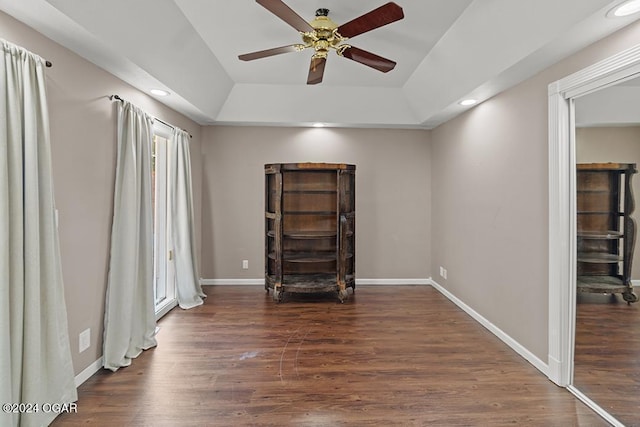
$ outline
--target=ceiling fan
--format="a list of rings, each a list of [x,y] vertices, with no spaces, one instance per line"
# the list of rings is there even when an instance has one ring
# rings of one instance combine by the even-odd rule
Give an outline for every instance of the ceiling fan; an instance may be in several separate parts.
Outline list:
[[[308,75],[307,84],[317,84],[322,82],[327,55],[330,49],[334,49],[339,56],[352,60],[386,73],[395,67],[396,62],[342,42],[348,39],[404,18],[403,9],[391,1],[338,27],[328,16],[329,10],[322,8],[317,10],[315,20],[307,22],[283,2],[279,0],[255,0],[260,4],[299,32],[303,43],[295,44],[239,55],[239,60],[248,61],[290,52],[296,52],[309,48],[313,48],[315,52],[312,56]]]

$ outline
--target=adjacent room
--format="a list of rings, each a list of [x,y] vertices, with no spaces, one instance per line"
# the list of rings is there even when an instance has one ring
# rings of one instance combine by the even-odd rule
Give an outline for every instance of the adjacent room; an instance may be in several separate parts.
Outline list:
[[[0,0],[0,35],[4,56],[1,70],[0,203],[0,426],[149,425],[405,426],[410,425],[637,425],[640,397],[638,271],[633,190],[639,157],[640,2],[627,0],[407,0],[403,1],[273,0],[213,1],[183,0]],[[582,192],[602,201],[602,191],[585,187],[581,170],[626,171],[608,196],[607,215],[616,219],[602,230],[586,229],[580,216],[602,214],[585,208]],[[615,287],[594,286],[605,276]],[[606,260],[583,257],[605,251]]]

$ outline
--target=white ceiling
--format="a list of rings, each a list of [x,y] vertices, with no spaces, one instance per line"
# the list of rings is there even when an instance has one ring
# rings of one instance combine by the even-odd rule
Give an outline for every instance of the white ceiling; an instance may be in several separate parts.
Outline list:
[[[0,9],[145,92],[152,88],[164,88],[171,92],[171,96],[157,99],[202,124],[224,124],[303,125],[319,121],[336,126],[431,128],[468,109],[457,104],[462,98],[473,97],[482,101],[523,80],[585,46],[636,20],[638,16],[617,19],[605,18],[606,11],[622,0],[395,0],[404,10],[405,19],[352,38],[348,43],[397,62],[397,68],[386,74],[329,53],[323,83],[309,87],[306,82],[311,52],[307,50],[245,62],[236,58],[241,54],[300,42],[300,37],[294,29],[252,0],[0,0]],[[354,2],[339,0],[285,0],[286,5],[310,21],[318,8],[328,8],[332,19],[339,25],[384,4],[386,0],[361,0]]]

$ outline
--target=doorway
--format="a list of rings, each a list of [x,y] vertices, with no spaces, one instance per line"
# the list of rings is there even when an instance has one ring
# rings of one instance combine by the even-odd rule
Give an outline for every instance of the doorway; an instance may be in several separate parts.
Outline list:
[[[640,44],[555,82],[549,85],[549,337],[548,378],[557,384],[566,388],[613,425],[622,425],[619,421],[573,385],[575,331],[576,323],[576,270],[577,266],[576,245],[577,238],[576,223],[576,156],[575,99],[640,75]]]
[[[176,293],[174,257],[174,251],[171,239],[171,217],[168,201],[168,146],[169,142],[168,136],[154,129],[155,133],[152,148],[152,203],[154,215],[154,258],[154,294],[156,321],[177,305]]]

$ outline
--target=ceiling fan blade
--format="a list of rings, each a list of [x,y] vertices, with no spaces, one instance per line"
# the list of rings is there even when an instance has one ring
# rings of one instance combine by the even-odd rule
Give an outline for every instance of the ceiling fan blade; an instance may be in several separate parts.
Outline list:
[[[245,61],[249,61],[261,58],[282,54],[286,53],[299,51],[301,45],[295,44],[260,51],[244,54],[238,56],[239,59]]]
[[[256,2],[267,9],[275,15],[287,23],[299,32],[311,32],[314,30],[312,26],[295,12],[281,0],[256,0]]]
[[[386,73],[392,70],[395,66],[396,62],[387,59],[356,47],[350,46],[342,51],[341,55],[344,57],[370,67]]]
[[[307,84],[311,85],[321,83],[323,79],[323,76],[326,63],[326,58],[320,58],[312,57],[310,65],[308,77]]]
[[[337,31],[342,37],[351,38],[355,36],[386,25],[404,18],[403,9],[395,3],[390,2],[386,4],[346,23],[340,26]]]

